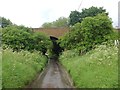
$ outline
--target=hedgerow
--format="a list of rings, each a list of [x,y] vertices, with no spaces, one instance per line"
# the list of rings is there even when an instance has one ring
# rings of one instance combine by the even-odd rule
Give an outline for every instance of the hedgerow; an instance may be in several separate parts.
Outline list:
[[[4,44],[13,49],[13,51],[19,51],[24,50],[33,51],[35,50],[40,51],[44,54],[45,54],[47,50],[50,46],[51,44],[52,46],[52,43],[48,37],[43,34],[36,32],[37,33],[33,32],[32,31],[32,30],[23,26],[11,25],[12,26],[8,26],[2,29],[2,38],[3,46]],[[4,49],[4,46],[3,47]]]
[[[116,36],[114,35],[115,33],[113,31],[112,23],[111,19],[105,14],[104,13],[100,14],[96,15],[98,16],[92,17],[88,17],[84,18],[84,20],[80,23],[75,24],[73,27],[72,26],[70,32],[63,37],[59,40],[60,44],[60,46],[66,50],[66,49],[69,50],[77,48],[76,49],[80,52],[78,53],[82,54],[94,48],[95,45],[99,45],[104,42],[111,40],[114,40]]]

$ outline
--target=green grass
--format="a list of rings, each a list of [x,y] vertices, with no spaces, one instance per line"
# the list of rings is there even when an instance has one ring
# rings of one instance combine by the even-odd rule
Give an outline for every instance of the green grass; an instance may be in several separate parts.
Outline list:
[[[118,87],[118,48],[114,46],[112,46],[100,45],[100,46],[93,50],[82,56],[80,56],[76,55],[74,51],[71,51],[73,50],[63,52],[63,53],[60,57],[60,61],[70,74],[73,80],[76,87],[83,88],[114,88]]]
[[[2,57],[1,46],[0,48],[0,90],[1,90],[2,86]]]
[[[5,49],[7,50],[3,50],[2,61],[2,87],[5,88],[19,88],[23,87],[33,80],[38,72],[40,72],[44,67],[47,60],[46,57],[45,58],[42,54],[41,56],[38,52],[31,53],[27,51],[16,52],[12,52],[12,50],[10,49]]]

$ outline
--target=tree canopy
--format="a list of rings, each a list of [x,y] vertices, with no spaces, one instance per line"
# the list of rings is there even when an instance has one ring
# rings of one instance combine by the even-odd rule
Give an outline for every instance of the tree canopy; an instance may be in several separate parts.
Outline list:
[[[52,45],[52,43],[49,38],[50,37],[48,37],[45,35],[41,33],[37,32],[36,33],[32,31],[28,28],[23,26],[11,25],[8,26],[2,29],[2,38],[3,48],[9,47],[13,49],[13,51],[17,51],[26,50],[31,51],[31,52],[35,50],[38,51],[42,52],[44,54],[46,53],[48,48]]]
[[[62,39],[58,41],[60,41],[60,45],[62,48],[70,50],[71,49],[76,49],[80,51],[80,53],[82,52],[91,50],[95,45],[100,44],[109,40],[112,39],[113,31],[112,22],[110,18],[104,13],[100,14],[96,15],[98,16],[92,17],[88,17],[84,18],[82,22],[81,23],[77,23],[72,27],[71,28],[70,32],[63,37],[61,38]]]
[[[12,25],[12,22],[10,20],[3,17],[0,17],[2,22],[0,22],[1,27],[3,28],[9,26],[7,25]]]
[[[69,25],[73,25],[77,23],[78,22],[80,22],[80,12],[76,11],[71,11],[69,18],[70,18],[69,23]]]
[[[43,28],[50,28],[63,27],[67,27],[68,25],[68,19],[64,17],[61,17],[55,21],[51,22],[47,22],[42,25]]]
[[[108,14],[105,9],[102,8],[104,7],[98,7],[100,8],[92,6],[93,7],[91,7],[87,9],[88,8],[82,9],[82,12],[76,11],[71,11],[70,15],[69,16],[70,21],[69,19],[69,25],[73,25],[77,23],[78,22],[80,22],[81,23],[85,17],[92,17],[97,15],[101,13],[105,13],[107,16]]]

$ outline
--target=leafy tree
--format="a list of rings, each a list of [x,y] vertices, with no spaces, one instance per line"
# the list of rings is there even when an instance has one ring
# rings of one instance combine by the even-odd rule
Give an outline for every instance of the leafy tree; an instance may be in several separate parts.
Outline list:
[[[108,15],[108,12],[107,14],[105,9],[102,8],[104,7],[98,7],[100,8],[96,7],[92,7],[94,6],[91,7],[87,9],[85,8],[86,9],[82,9],[82,12],[74,11],[71,12],[69,18],[70,18],[69,25],[73,25],[77,23],[78,22],[80,22],[81,23],[85,17],[92,17],[97,15],[101,13],[106,13],[104,14]]]
[[[78,22],[80,22],[80,12],[76,11],[71,11],[69,18],[70,18],[69,23],[69,25],[73,25],[77,23]]]
[[[49,28],[53,27],[53,24],[49,22],[47,22],[43,24],[42,27],[45,28]]]
[[[100,14],[96,15],[98,16],[92,17],[88,17],[84,18],[82,22],[80,23],[75,24],[72,28],[71,26],[71,31],[65,36],[62,38],[61,37],[60,43],[61,41],[60,46],[63,47],[65,49],[75,49],[79,50],[80,53],[82,53],[90,50],[96,46],[94,45],[100,44],[104,42],[108,41],[112,38],[113,32],[112,22],[110,18],[104,13]]]
[[[44,54],[45,54],[49,46],[52,43],[49,38],[44,35],[40,33],[35,33],[31,31],[30,30],[30,29],[23,26],[11,25],[13,26],[8,26],[4,28],[3,29],[2,40],[3,44],[7,45],[7,47],[9,47],[13,49],[13,51],[27,50],[32,52],[32,51],[36,50],[42,52]]]
[[[82,12],[80,14],[81,21],[80,22],[86,17],[92,17],[97,15],[101,13],[106,13],[104,14],[108,15],[108,12],[107,14],[105,9],[102,8],[104,7],[98,7],[100,8],[94,7],[93,6],[87,9],[82,9]]]
[[[67,27],[68,25],[68,19],[64,17],[60,17],[58,20],[51,22],[44,23],[42,26],[44,28],[53,28],[56,27],[54,28],[59,27]]]
[[[53,26],[56,27],[67,27],[68,25],[68,19],[64,17],[60,17],[59,19],[53,22]]]
[[[3,28],[9,26],[7,25],[12,25],[12,22],[10,20],[3,17],[0,17],[2,22],[0,22],[1,27]]]

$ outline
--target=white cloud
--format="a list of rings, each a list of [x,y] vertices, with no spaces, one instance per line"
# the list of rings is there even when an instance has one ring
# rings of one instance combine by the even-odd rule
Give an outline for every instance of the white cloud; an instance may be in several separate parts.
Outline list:
[[[48,22],[53,21],[57,19],[61,16],[69,17],[70,11],[78,9],[79,5],[82,0],[2,0],[1,2],[2,4],[0,5],[1,13],[0,15],[10,19],[13,22],[19,25],[22,24],[26,26],[36,27],[40,27],[44,22]],[[118,3],[119,0],[83,0],[82,6],[81,6],[79,11],[83,8],[89,8],[91,6],[96,6],[100,7],[103,6],[108,11],[110,15],[109,16],[113,19],[114,23],[114,25],[117,25],[118,9],[117,11],[118,5],[117,7]]]

